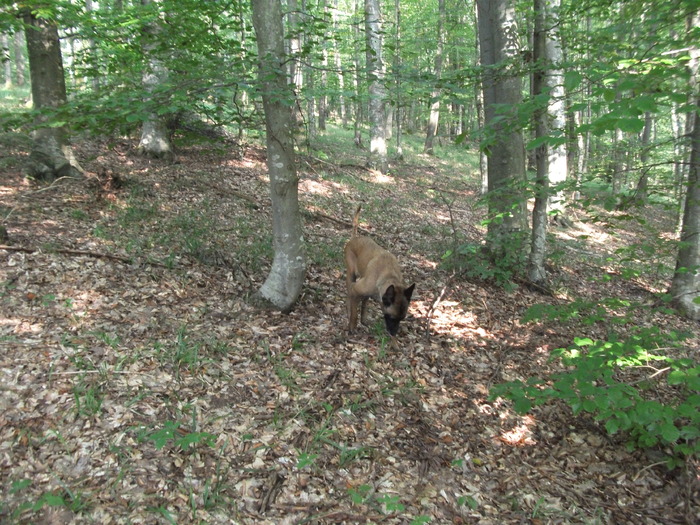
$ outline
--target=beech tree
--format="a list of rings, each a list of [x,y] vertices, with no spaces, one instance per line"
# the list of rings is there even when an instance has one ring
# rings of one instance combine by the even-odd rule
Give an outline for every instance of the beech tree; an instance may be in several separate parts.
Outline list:
[[[539,107],[536,113],[535,136],[540,143],[536,150],[536,195],[533,215],[531,245],[528,268],[528,278],[534,283],[542,285],[547,281],[545,269],[547,224],[548,220],[548,208],[561,215],[563,204],[563,191],[556,185],[565,181],[567,174],[567,157],[565,131],[566,118],[564,104],[563,74],[560,70],[562,54],[558,31],[559,0],[534,0],[534,16],[533,60],[535,65],[532,90],[534,99],[539,100]]]
[[[259,81],[261,88],[266,126],[267,164],[270,181],[273,221],[273,241],[274,257],[272,267],[259,292],[260,296],[283,312],[291,310],[301,291],[306,271],[306,261],[302,226],[298,197],[298,183],[293,136],[295,123],[292,111],[294,99],[294,94],[285,72],[284,32],[280,0],[253,0],[253,23],[257,39],[259,60]]]
[[[165,118],[157,112],[153,98],[157,90],[166,82],[168,75],[168,70],[158,53],[158,22],[151,22],[144,28],[144,40],[143,51],[145,58],[145,67],[143,71],[143,86],[151,101],[151,110],[142,125],[141,136],[138,147],[139,153],[145,156],[171,161],[174,157],[173,148],[169,135]],[[143,6],[157,8],[151,0],[141,0]]]
[[[437,86],[441,78],[443,65],[444,43],[445,7],[445,0],[438,0],[438,12],[437,41],[434,72],[436,85],[432,92],[431,97],[430,112],[427,127],[425,144],[424,145],[424,152],[428,154],[433,154],[433,142],[436,135],[437,135],[440,111],[440,99],[441,91]]]
[[[700,320],[700,47],[696,45],[690,49],[690,87],[692,107],[694,111],[688,114],[692,123],[692,131],[690,135],[690,154],[679,248],[674,276],[672,281],[671,294],[674,302],[682,313],[693,320]],[[696,11],[689,18],[689,31],[691,35],[700,32],[700,11]]]
[[[46,17],[39,17],[29,9],[25,9],[22,13],[25,28],[31,83],[32,96],[34,107],[40,112],[35,121],[35,129],[32,134],[33,144],[29,162],[26,169],[28,175],[40,179],[48,180],[59,177],[80,175],[82,170],[72,151],[65,126],[49,122],[50,117],[47,113],[41,114],[42,110],[57,110],[66,104],[67,97],[62,57],[56,23]]]
[[[496,256],[506,254],[510,257],[519,257],[520,236],[527,229],[524,200],[522,193],[525,176],[525,161],[523,136],[516,119],[517,109],[522,100],[520,71],[517,67],[520,54],[515,12],[512,0],[477,0],[478,25],[481,65],[483,69],[482,84],[486,132],[483,146],[487,153],[489,219],[487,238],[487,249]]]
[[[386,136],[386,90],[384,84],[384,65],[382,43],[381,14],[378,0],[365,0],[365,29],[367,46],[366,51],[366,65],[369,95],[370,149],[368,164],[372,168],[386,173],[388,166]]]

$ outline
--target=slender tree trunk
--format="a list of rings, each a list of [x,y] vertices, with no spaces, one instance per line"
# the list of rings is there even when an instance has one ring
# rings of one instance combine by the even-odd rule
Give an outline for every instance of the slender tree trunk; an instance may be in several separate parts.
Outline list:
[[[5,89],[11,89],[13,85],[12,76],[12,72],[10,54],[10,38],[8,34],[3,32],[4,33],[0,33],[0,60],[2,61],[4,76],[4,83]]]
[[[346,99],[344,94],[345,84],[344,70],[342,68],[342,62],[340,53],[336,39],[332,39],[333,50],[336,70],[338,75],[339,101],[341,122],[345,129],[348,125],[348,112],[346,106]],[[339,0],[334,0],[334,8],[332,12],[334,29],[337,29],[338,25],[337,14],[338,10]]]
[[[403,105],[401,93],[402,87],[401,62],[401,11],[400,0],[395,0],[395,22],[396,28],[395,32],[396,36],[395,43],[394,61],[393,63],[395,82],[395,113],[394,117],[396,132],[396,156],[398,160],[403,159],[402,140],[402,115]]]
[[[360,71],[359,29],[360,21],[360,0],[354,0],[354,10],[356,21],[353,25],[353,41],[355,45],[353,52],[354,66],[353,75],[354,97],[354,143],[357,148],[363,148],[361,125],[363,113],[363,104],[361,94],[361,88],[359,79]]]
[[[14,57],[16,80],[17,87],[23,87],[26,81],[25,68],[25,60],[24,49],[26,48],[24,39],[24,35],[22,31],[17,31],[14,35]]]
[[[481,84],[475,82],[474,89],[474,103],[476,110],[476,117],[478,129],[485,129],[484,99],[483,80]],[[488,194],[488,158],[484,149],[479,148],[479,163],[481,187],[481,195],[484,196]],[[476,66],[482,66],[480,39],[478,30],[475,35],[475,44],[476,54],[475,56]],[[477,4],[474,2],[473,15],[474,24],[478,27],[478,11]]]
[[[547,281],[545,266],[546,254],[547,210],[549,187],[549,145],[545,142],[539,145],[535,151],[536,178],[535,185],[535,202],[533,212],[531,243],[528,268],[528,276],[529,280],[541,286]],[[532,96],[537,97],[547,94],[547,75],[549,67],[547,49],[547,19],[546,0],[534,0],[533,60],[535,65],[532,77]],[[545,139],[550,134],[550,125],[548,111],[548,104],[544,104],[535,112],[535,139]]]
[[[566,138],[566,96],[564,88],[564,76],[562,68],[563,56],[559,29],[561,25],[559,15],[562,0],[545,0],[542,6],[545,10],[545,58],[546,62],[545,81],[545,88],[549,96],[547,111],[549,134],[561,138]],[[568,155],[566,142],[562,141],[558,144],[551,144],[547,146],[548,163],[547,176],[551,190],[548,193],[548,207],[554,214],[551,219],[561,225],[569,223],[565,217],[566,201],[562,186],[566,181],[568,174]]]
[[[283,71],[286,58],[284,51],[284,35],[280,0],[253,0],[253,23],[257,37],[259,61],[259,82],[261,86],[266,125],[267,163],[270,180],[273,220],[273,238],[274,258],[271,270],[259,291],[260,296],[283,312],[290,311],[300,295],[306,272],[303,232],[298,199],[298,180],[293,139],[294,119],[290,103],[294,100],[294,95]]]
[[[318,109],[318,130],[322,132],[326,130],[327,98],[325,94],[327,90],[328,66],[328,47],[326,35],[325,33],[321,43],[322,57],[320,75],[320,92],[317,105]],[[319,5],[319,11],[325,15],[326,9],[326,0],[320,0]]]
[[[443,63],[444,43],[445,7],[445,0],[438,0],[438,14],[437,41],[435,63],[435,77],[436,85],[431,94],[431,108],[426,133],[426,139],[424,145],[424,153],[431,155],[434,154],[434,145],[433,147],[434,138],[437,134],[438,128],[440,109],[440,96],[441,92],[437,85],[441,81]]]
[[[139,154],[147,157],[160,159],[171,162],[174,158],[173,148],[165,119],[153,111],[143,123],[138,150]],[[147,66],[143,73],[142,80],[145,90],[149,95],[151,102],[155,107],[156,103],[153,99],[154,94],[160,86],[164,85],[168,77],[167,69],[156,51],[159,28],[156,23],[151,23],[145,28],[144,35],[146,42],[142,49],[147,61]],[[141,0],[142,5],[147,6],[152,4],[154,0]]]
[[[33,104],[36,109],[58,109],[66,103],[66,87],[60,46],[57,27],[54,22],[46,18],[38,18],[27,9],[23,14],[28,52]],[[67,131],[63,126],[41,125],[50,124],[46,116],[40,116],[35,123],[37,127],[32,135],[33,143],[29,161],[26,168],[27,175],[38,179],[49,180],[63,176],[74,176],[82,174],[82,169],[75,158],[67,136]]]
[[[382,43],[381,15],[379,5],[379,0],[365,0],[365,27],[367,48],[366,56],[369,96],[370,144],[368,163],[369,167],[384,173],[388,170],[386,135],[386,92],[384,84],[384,67]]]
[[[519,257],[527,222],[523,185],[525,181],[525,161],[523,135],[517,123],[515,112],[522,100],[522,84],[519,71],[514,63],[520,55],[514,7],[511,0],[477,0],[481,64],[484,68],[483,87],[485,122],[490,131],[487,146],[489,217],[487,247],[494,257],[506,255],[511,259]],[[509,112],[503,114],[504,108],[510,108]]]

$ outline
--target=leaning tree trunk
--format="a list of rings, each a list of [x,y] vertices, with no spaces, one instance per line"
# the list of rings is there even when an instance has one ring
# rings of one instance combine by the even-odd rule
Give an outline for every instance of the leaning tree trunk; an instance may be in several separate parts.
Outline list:
[[[27,44],[33,103],[36,110],[61,108],[67,101],[64,72],[57,27],[55,23],[46,18],[38,18],[28,10],[23,15],[26,30],[25,35]],[[36,128],[32,135],[33,145],[26,171],[28,176],[43,180],[50,180],[63,176],[74,176],[82,174],[82,170],[75,158],[69,143],[65,127],[51,125],[49,115],[38,116],[35,124]]]
[[[294,120],[292,111],[294,94],[284,72],[285,60],[282,15],[280,0],[252,0],[253,23],[257,37],[259,61],[259,82],[261,87],[266,124],[267,162],[270,180],[273,220],[273,238],[274,258],[271,270],[259,291],[259,295],[283,312],[291,310],[301,291],[306,271],[303,233],[298,198],[298,179],[296,171],[293,136]]]
[[[137,151],[143,156],[171,161],[174,159],[173,147],[165,118],[152,111],[142,125],[141,136]],[[153,22],[146,27],[144,33],[145,44],[143,49],[147,62],[147,66],[143,73],[142,80],[143,85],[150,98],[149,102],[152,107],[157,104],[153,97],[158,88],[166,82],[168,75],[168,71],[161,58],[157,56],[156,43],[159,31],[157,23]],[[152,0],[140,0],[144,6],[152,4]]]
[[[515,63],[520,54],[514,8],[511,0],[477,0],[477,14],[481,64],[484,69],[482,83],[485,124],[491,138],[486,145],[487,156],[489,221],[487,235],[487,249],[495,258],[507,256],[509,260],[519,259],[527,223],[523,185],[525,181],[525,161],[523,135],[517,123],[516,110],[522,100],[520,72]]]
[[[381,14],[378,0],[365,0],[365,24],[367,48],[366,53],[369,99],[370,141],[370,152],[368,162],[369,167],[384,173],[388,168],[386,137],[386,92],[384,84],[384,68],[382,44]]]

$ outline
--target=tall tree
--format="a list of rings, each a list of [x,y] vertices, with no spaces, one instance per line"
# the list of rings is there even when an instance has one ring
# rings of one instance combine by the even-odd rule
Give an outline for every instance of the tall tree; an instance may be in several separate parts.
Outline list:
[[[563,75],[561,71],[562,51],[557,29],[559,25],[558,21],[560,0],[534,0],[534,15],[533,56],[534,66],[532,91],[534,99],[539,100],[539,107],[536,113],[535,138],[541,142],[536,150],[536,195],[533,213],[533,222],[528,271],[529,280],[542,286],[546,281],[545,263],[548,208],[561,215],[563,204],[563,190],[556,186],[565,181],[567,175],[566,120],[564,101]]]
[[[379,0],[365,0],[366,65],[369,95],[370,145],[370,151],[368,163],[370,167],[381,172],[387,172],[388,166],[386,135],[386,90],[384,84],[384,77],[385,69],[383,57],[383,43]]]
[[[525,178],[525,162],[523,136],[517,118],[517,107],[522,101],[520,70],[518,66],[520,51],[515,13],[512,0],[476,0],[481,63],[483,70],[482,84],[486,133],[485,147],[487,154],[489,221],[487,239],[487,249],[496,256],[507,253],[512,257],[522,234],[527,228],[525,204],[522,192]]]
[[[62,56],[56,23],[47,17],[38,17],[29,8],[22,12],[24,21],[30,72],[32,96],[34,107],[38,110],[55,110],[66,104],[67,98]],[[82,171],[74,155],[68,140],[67,129],[62,125],[51,124],[46,115],[40,113],[35,122],[36,127],[33,133],[33,144],[27,171],[28,176],[49,180],[57,177],[80,175]]]
[[[284,33],[280,0],[253,0],[253,23],[257,38],[259,61],[259,83],[261,87],[266,126],[267,162],[270,181],[273,221],[273,239],[274,257],[271,270],[259,291],[260,296],[282,311],[290,311],[301,291],[306,271],[306,261],[302,226],[298,198],[298,183],[293,136],[295,123],[292,111],[294,96],[285,71]]]
[[[675,271],[671,287],[671,293],[674,302],[682,313],[691,319],[700,320],[700,49],[697,45],[697,36],[700,32],[700,11],[696,11],[689,19],[689,33],[695,45],[691,46],[690,55],[690,89],[694,110],[687,115],[693,119],[692,132],[690,136],[691,149],[685,197],[685,205],[681,229],[680,242]]]
[[[434,152],[433,142],[438,130],[438,126],[440,113],[440,99],[441,91],[439,87],[443,67],[445,40],[444,32],[446,15],[445,10],[445,0],[438,0],[438,13],[437,40],[434,71],[436,84],[431,95],[431,100],[430,113],[426,133],[426,137],[424,145],[424,153],[432,155]]]
[[[139,153],[145,156],[170,161],[174,158],[173,148],[170,138],[165,118],[156,111],[156,92],[166,83],[168,76],[168,70],[159,54],[159,31],[158,22],[151,22],[146,25],[143,34],[144,41],[143,50],[146,64],[143,73],[142,79],[145,90],[148,94],[152,106],[147,119],[143,121],[140,141],[138,147]],[[152,0],[141,0],[142,6],[158,9]]]

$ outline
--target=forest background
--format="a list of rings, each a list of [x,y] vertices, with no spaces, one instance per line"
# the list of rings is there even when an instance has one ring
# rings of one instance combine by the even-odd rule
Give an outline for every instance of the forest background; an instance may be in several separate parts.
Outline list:
[[[2,375],[0,516],[10,522],[451,523],[695,523],[698,518],[698,376],[700,145],[698,110],[699,4],[693,0],[669,2],[401,2],[193,1],[3,2],[0,22],[5,85],[1,110]],[[362,229],[396,254],[418,291],[396,349],[390,347],[381,323],[347,337],[342,252],[353,210],[363,202]]]

